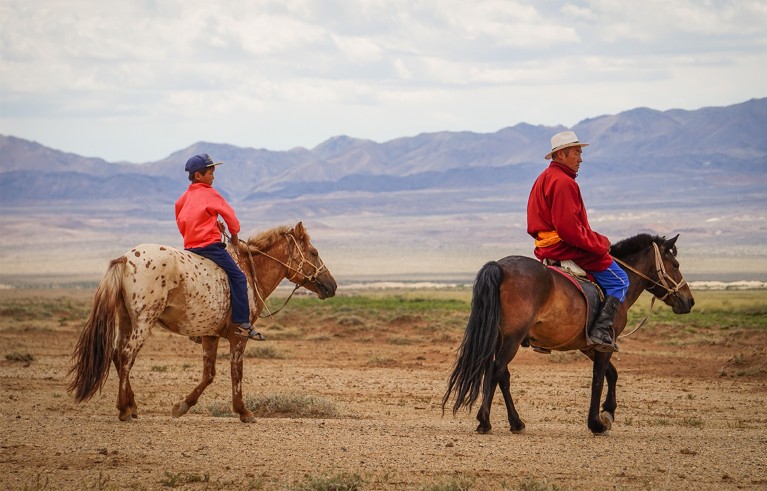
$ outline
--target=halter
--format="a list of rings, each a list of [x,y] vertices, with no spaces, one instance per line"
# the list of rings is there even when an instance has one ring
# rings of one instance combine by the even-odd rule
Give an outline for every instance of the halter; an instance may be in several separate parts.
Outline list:
[[[617,263],[653,284],[653,289],[659,287],[665,291],[665,295],[660,297],[648,288],[644,289],[653,294],[649,312],[631,332],[621,335],[621,338],[630,336],[643,326],[651,316],[656,299],[663,301],[672,295],[677,296],[680,289],[688,283],[683,277],[680,282],[676,282],[666,271],[659,248],[657,243],[653,242],[654,253],[655,257],[655,267],[658,278],[657,282],[619,259],[613,258]],[[672,288],[669,283],[673,284]]]

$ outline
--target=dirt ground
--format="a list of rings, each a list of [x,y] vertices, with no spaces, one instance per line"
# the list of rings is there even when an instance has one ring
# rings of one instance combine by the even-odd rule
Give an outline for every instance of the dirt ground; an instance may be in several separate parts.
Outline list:
[[[227,407],[231,401],[228,359],[219,358],[217,379],[203,395],[197,409],[180,418],[171,417],[171,407],[196,385],[202,365],[200,345],[167,332],[154,332],[138,358],[131,376],[139,408],[139,419],[125,423],[117,420],[115,373],[111,373],[103,392],[87,403],[75,404],[66,390],[68,362],[84,319],[64,319],[42,330],[31,320],[0,331],[0,421],[0,488],[7,489],[222,489],[352,489],[355,482],[362,489],[767,489],[767,376],[765,372],[767,332],[726,332],[716,339],[664,343],[663,326],[654,326],[620,342],[622,351],[613,358],[619,372],[617,418],[609,437],[593,437],[586,426],[591,368],[589,360],[577,353],[542,355],[523,349],[511,365],[513,397],[528,430],[520,436],[509,431],[502,400],[497,393],[492,412],[493,431],[486,435],[475,434],[475,413],[441,414],[441,400],[462,332],[435,335],[418,316],[395,318],[375,330],[355,329],[353,321],[299,318],[287,313],[275,326],[266,321],[263,331],[273,339],[250,347],[271,355],[245,359],[244,393],[248,396],[288,394],[319,398],[338,409],[335,415],[324,417],[265,417],[252,424],[212,413],[211,406]],[[91,291],[46,292],[80,299]],[[25,295],[29,292],[3,291],[0,296]],[[228,353],[228,344],[223,340],[219,352]]]

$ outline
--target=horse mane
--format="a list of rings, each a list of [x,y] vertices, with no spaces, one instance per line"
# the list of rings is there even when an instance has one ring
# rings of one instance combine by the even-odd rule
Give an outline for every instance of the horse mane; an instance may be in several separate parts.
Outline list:
[[[284,225],[286,226],[278,226],[259,233],[257,235],[249,237],[247,240],[247,245],[255,252],[260,252],[270,249],[279,238],[291,232],[294,228]],[[309,240],[308,234],[306,234],[303,240]],[[302,239],[297,237],[300,241]]]
[[[611,245],[610,250],[611,255],[620,259],[625,259],[640,252],[649,247],[654,243],[660,245],[665,242],[665,237],[654,236],[646,233],[643,233],[623,240],[615,244]],[[672,253],[676,256],[676,249],[674,246]]]

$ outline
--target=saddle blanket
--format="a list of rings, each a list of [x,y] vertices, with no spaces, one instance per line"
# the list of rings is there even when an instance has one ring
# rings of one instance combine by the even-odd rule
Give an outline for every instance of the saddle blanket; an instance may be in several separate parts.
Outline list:
[[[590,279],[586,272],[570,261],[564,263],[572,263],[562,265],[558,263],[547,264],[548,268],[567,278],[582,294],[587,304],[587,317],[584,326],[584,330],[587,340],[589,330],[596,319],[598,315],[604,300],[604,293],[602,289]],[[538,352],[548,354],[552,350],[536,346],[531,347]],[[530,345],[529,343],[523,343],[523,346]]]

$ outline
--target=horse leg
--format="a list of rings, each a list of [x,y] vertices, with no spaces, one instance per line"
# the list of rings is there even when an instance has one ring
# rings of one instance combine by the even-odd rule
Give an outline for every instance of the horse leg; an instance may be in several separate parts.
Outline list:
[[[608,361],[605,373],[605,377],[608,386],[606,396],[602,407],[602,411],[599,415],[600,419],[605,426],[607,430],[610,430],[615,418],[615,411],[617,407],[617,389],[616,391],[618,376],[617,369],[611,361]],[[594,361],[594,355],[595,351],[592,350],[583,352]]]
[[[615,415],[615,411],[617,407],[616,390],[618,375],[616,367],[609,360],[608,363],[605,374],[608,386],[606,397],[602,407],[602,411],[599,416],[606,429],[610,431]]]
[[[605,435],[609,434],[610,421],[605,422],[600,417],[599,408],[605,377],[610,361],[611,353],[595,352],[593,359],[592,387],[590,404],[588,416],[588,428],[596,435]],[[617,381],[617,370],[615,370],[611,377],[612,379],[615,374],[614,380]],[[611,396],[608,388],[608,398],[614,398],[614,389]]]
[[[134,395],[129,383],[130,372],[135,361],[137,355],[142,346],[144,341],[140,336],[128,342],[116,357],[115,363],[117,367],[119,379],[118,384],[118,398],[116,406],[119,413],[118,417],[122,421],[128,421],[137,417],[137,410]]]
[[[515,408],[510,391],[510,373],[508,365],[515,356],[518,351],[521,341],[515,337],[506,337],[502,346],[500,352],[506,354],[501,359],[503,370],[500,372],[498,381],[504,400],[507,411],[507,415],[512,433],[523,433],[525,428],[525,424],[520,418]]]
[[[485,434],[490,432],[492,427],[490,420],[490,411],[498,380],[499,367],[495,363],[489,384],[489,389],[484,389],[483,400],[476,417],[479,423],[475,431],[478,433]]]
[[[126,382],[126,389],[125,396],[127,401],[127,405],[131,412],[131,416],[134,420],[138,418],[137,409],[137,405],[135,401],[135,397],[131,387],[129,379]],[[120,361],[119,356],[117,352],[113,356],[113,363],[118,374],[120,373]],[[117,406],[120,410],[119,394],[118,395],[118,402]]]
[[[217,350],[219,339],[217,336],[202,336],[203,358],[203,371],[201,380],[195,388],[186,396],[184,400],[177,403],[173,406],[172,411],[173,417],[179,417],[185,414],[197,403],[200,396],[208,385],[212,383],[215,377],[216,367],[215,368]]]
[[[232,388],[232,403],[233,411],[239,414],[241,421],[247,423],[253,423],[256,419],[252,412],[246,407],[243,401],[242,388],[243,364],[244,351],[247,343],[247,339],[233,334],[229,339],[230,345],[230,355]]]
[[[507,410],[508,419],[512,433],[520,434],[525,432],[525,424],[521,420],[514,406],[510,391],[510,372],[507,365],[503,371],[499,383],[504,399]]]
[[[490,415],[490,411],[496,388],[500,383],[500,385],[507,411],[508,417],[512,432],[517,433],[522,432],[525,426],[515,409],[510,392],[510,373],[508,369],[508,365],[516,354],[518,350],[521,340],[518,340],[514,337],[505,337],[495,357],[494,365],[489,387],[484,391],[482,404],[478,412],[477,417],[479,424],[476,430],[479,433],[487,433],[491,430]]]
[[[131,327],[131,322],[124,303],[121,303],[118,313],[120,340],[118,344],[119,348],[113,355],[113,363],[118,374],[120,373],[120,359],[119,355],[125,348],[125,340],[130,339]],[[127,402],[127,406],[130,410],[132,419],[138,419],[137,406],[134,393],[131,386],[129,378],[126,379],[125,394]]]

